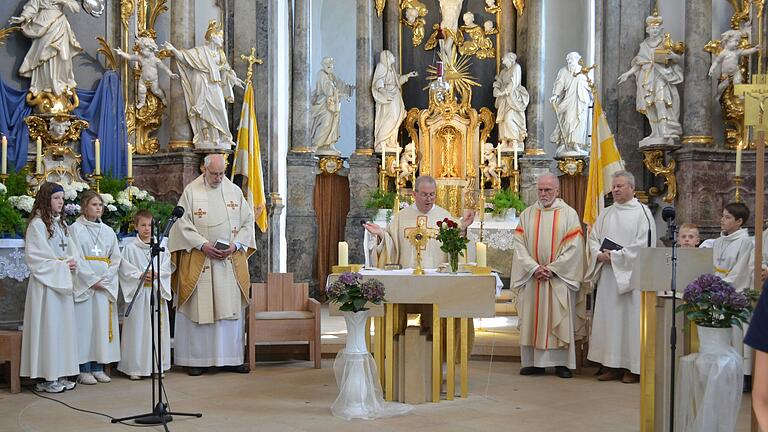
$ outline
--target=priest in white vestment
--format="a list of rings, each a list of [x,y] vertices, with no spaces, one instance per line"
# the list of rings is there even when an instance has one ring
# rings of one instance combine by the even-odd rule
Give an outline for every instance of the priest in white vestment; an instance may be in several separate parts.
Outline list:
[[[738,292],[751,287],[754,273],[754,243],[746,228],[741,228],[749,218],[750,212],[749,208],[743,203],[734,202],[726,205],[723,210],[721,218],[721,236],[713,242],[713,262],[715,273],[725,281],[733,285]],[[732,327],[731,345],[742,356],[745,379],[744,384],[747,392],[751,387],[751,380],[745,376],[752,376],[752,365],[753,349],[743,343],[743,337],[749,325],[745,324],[743,329],[736,326]]]
[[[131,312],[124,318],[121,339],[121,359],[117,368],[133,380],[137,380],[144,376],[148,376],[157,371],[157,356],[152,346],[157,347],[157,303],[156,290],[160,289],[162,300],[160,307],[162,354],[163,371],[170,369],[170,335],[167,302],[171,300],[171,274],[173,270],[170,261],[170,255],[167,250],[160,252],[160,267],[155,269],[155,280],[150,270],[145,274],[151,255],[150,245],[152,214],[145,209],[135,214],[134,221],[138,236],[127,241],[123,249],[119,276],[120,286],[127,304],[134,302]],[[153,259],[155,267],[158,262]]]
[[[559,192],[559,180],[554,174],[548,173],[540,176],[537,181],[538,201],[523,211],[515,233],[510,287],[519,291],[517,307],[520,321],[521,375],[543,374],[546,367],[555,367],[556,374],[562,378],[571,378],[575,366],[575,327],[584,324],[584,313],[577,317],[576,304],[584,273],[584,245],[582,229],[577,212],[557,197]]]
[[[36,387],[37,391],[55,393],[74,388],[75,384],[66,377],[79,374],[73,292],[73,273],[76,269],[79,252],[60,215],[64,205],[64,190],[59,184],[44,182],[38,191],[25,236],[25,260],[30,272],[25,304],[21,353],[20,376],[44,379]]]
[[[103,209],[103,202],[99,193],[89,189],[81,196],[81,207],[83,214],[70,226],[71,234],[78,244],[82,257],[78,265],[74,296],[77,327],[77,339],[80,368],[79,383],[91,385],[99,382],[106,383],[111,381],[104,371],[104,365],[120,360],[120,338],[117,304],[119,284],[117,275],[121,259],[118,241],[112,228],[100,221]]]
[[[653,216],[647,207],[634,198],[635,181],[633,175],[626,171],[618,171],[612,175],[612,192],[614,203],[600,214],[591,229],[588,241],[588,262],[586,280],[592,282],[597,289],[588,359],[602,365],[604,370],[597,378],[602,381],[620,379],[627,384],[639,381],[640,363],[640,318],[641,296],[640,287],[630,285],[633,266],[641,248],[656,246],[656,230]],[[623,248],[612,250],[601,248],[606,238]]]
[[[372,251],[377,267],[383,268],[388,264],[398,264],[403,268],[414,268],[416,264],[416,251],[407,238],[410,229],[415,229],[420,218],[426,218],[425,226],[436,235],[438,231],[437,222],[447,218],[451,220],[455,219],[448,211],[435,204],[437,186],[435,180],[429,176],[421,176],[416,179],[414,190],[415,205],[403,209],[393,216],[386,230],[373,223],[367,223],[364,228],[377,237],[377,242]],[[426,247],[421,254],[423,268],[435,268],[449,260],[446,253],[440,250],[441,243],[433,237],[428,240]],[[474,218],[474,213],[466,210],[464,216],[461,220],[460,226],[463,231],[471,224]]]
[[[177,269],[171,278],[176,310],[174,341],[174,364],[188,367],[189,375],[201,375],[209,366],[230,367],[237,372],[248,373],[248,367],[243,364],[244,352],[244,309],[247,303],[250,284],[248,257],[255,251],[254,216],[240,189],[225,177],[225,161],[221,154],[212,154],[205,157],[203,174],[187,185],[178,203],[186,212],[174,225],[169,236],[168,248]]]

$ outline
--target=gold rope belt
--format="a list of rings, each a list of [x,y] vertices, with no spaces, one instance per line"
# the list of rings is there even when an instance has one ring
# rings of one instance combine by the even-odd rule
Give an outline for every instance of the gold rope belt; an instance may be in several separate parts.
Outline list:
[[[730,271],[729,270],[717,267],[715,267],[715,272],[726,275],[729,274]]]
[[[113,341],[113,327],[112,323],[113,313],[113,306],[112,302],[109,302],[109,310],[108,325],[109,323],[108,332],[108,339],[110,343]],[[85,256],[85,259],[89,261],[101,261],[107,263],[108,265],[111,264],[111,259],[107,257],[93,256]]]

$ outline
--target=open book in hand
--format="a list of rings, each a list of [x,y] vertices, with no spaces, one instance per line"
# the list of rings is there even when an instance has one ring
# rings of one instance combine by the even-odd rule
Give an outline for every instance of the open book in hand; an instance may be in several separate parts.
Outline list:
[[[600,248],[601,251],[607,250],[612,251],[617,251],[623,249],[623,246],[622,246],[607,237],[602,241]]]
[[[220,239],[216,241],[216,243],[214,245],[215,249],[220,250],[226,250],[228,249],[230,245],[229,242]]]

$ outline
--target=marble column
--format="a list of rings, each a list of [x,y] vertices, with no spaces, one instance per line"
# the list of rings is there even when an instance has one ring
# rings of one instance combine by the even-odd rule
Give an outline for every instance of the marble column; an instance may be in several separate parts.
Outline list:
[[[537,36],[544,26],[544,6],[542,1],[526,2],[524,25],[520,25],[521,39],[524,55],[522,65],[526,75],[525,85],[530,95],[530,101],[526,113],[526,119],[528,127],[528,134],[525,145],[525,155],[544,155],[543,145],[548,138],[543,121],[545,111],[548,107],[548,92],[545,88],[544,59],[544,49],[543,38]],[[506,2],[503,6],[509,6]]]
[[[400,20],[401,14],[399,5],[399,1],[391,0],[386,3],[383,15],[383,31],[384,37],[383,44],[383,48],[393,53],[399,64],[401,63],[401,31],[403,32],[403,36],[406,43],[410,43],[410,37],[405,37],[410,31],[410,29],[401,28]]]
[[[309,282],[311,291],[319,285],[315,278],[315,271],[317,247],[317,220],[313,204],[314,187],[317,173],[317,160],[312,153],[299,153],[289,152],[287,158],[288,192],[287,190],[286,223],[287,261],[288,265],[287,271],[294,273],[294,281],[299,282]]]
[[[702,49],[712,38],[712,3],[707,1],[693,0],[685,0],[685,41],[687,46],[684,65],[683,99],[684,103],[682,117],[684,133],[682,140],[682,144],[699,145],[711,145],[713,142],[711,122],[713,97],[711,80],[707,76],[711,61],[711,55]]]
[[[194,147],[192,143],[193,133],[188,119],[182,86],[180,80],[171,80],[169,100],[179,102],[169,104],[169,117],[170,137],[169,146],[171,150],[190,150]],[[195,0],[177,0],[171,4],[171,31],[170,38],[173,45],[179,49],[195,47]]]
[[[310,65],[311,55],[311,9],[310,0],[294,0],[291,57],[291,152],[309,152],[311,135],[310,127],[311,123],[310,109],[311,87]]]
[[[515,44],[515,39],[517,16],[517,12],[511,2],[501,2],[500,4],[502,8],[498,18],[499,22],[498,23],[499,33],[497,36],[497,42],[499,49],[500,56],[502,56],[508,52],[517,52],[517,48]]]
[[[374,1],[369,0],[357,0],[357,36],[356,51],[357,59],[355,96],[356,100],[356,154],[371,155],[373,151],[374,137],[374,127],[375,105],[371,91],[371,82],[377,58],[383,47],[382,20],[376,14]]]

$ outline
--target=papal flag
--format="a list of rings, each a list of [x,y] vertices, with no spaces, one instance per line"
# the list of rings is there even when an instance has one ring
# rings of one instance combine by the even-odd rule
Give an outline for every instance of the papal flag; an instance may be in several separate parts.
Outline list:
[[[253,206],[254,215],[258,215],[255,222],[263,233],[267,230],[268,225],[262,170],[257,122],[256,116],[252,83],[249,80],[245,91],[237,139],[237,145],[233,165],[232,176],[239,174],[245,177],[244,186],[245,199]]]
[[[595,97],[592,131],[590,162],[586,199],[583,217],[583,222],[588,225],[594,224],[598,215],[604,208],[604,195],[611,191],[611,174],[624,169],[624,162],[621,157],[601,106],[599,100]]]

